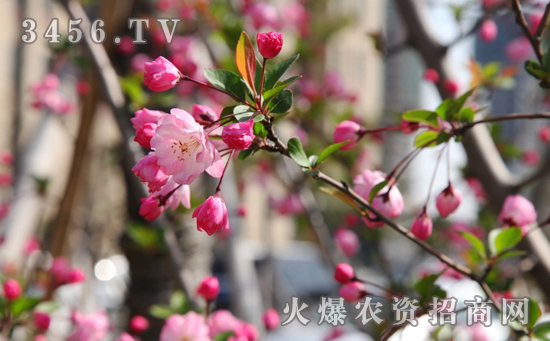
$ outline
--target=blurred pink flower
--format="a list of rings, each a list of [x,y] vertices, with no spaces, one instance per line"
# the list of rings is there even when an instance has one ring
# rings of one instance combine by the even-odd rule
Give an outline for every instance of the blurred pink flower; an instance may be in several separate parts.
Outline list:
[[[161,332],[159,341],[180,341],[184,340],[195,341],[211,341],[208,328],[204,320],[203,316],[192,311],[191,311],[183,315],[176,314],[169,316],[166,320]]]
[[[479,32],[481,40],[485,42],[492,42],[496,39],[498,32],[498,27],[494,21],[492,20],[484,20],[482,24]]]
[[[531,45],[529,41],[524,35],[520,37],[515,39],[511,41],[507,44],[505,48],[505,52],[509,60],[513,62],[520,62],[528,58],[533,54],[533,50]]]
[[[360,242],[357,236],[352,230],[346,229],[341,228],[336,231],[334,235],[335,241],[337,247],[345,256],[350,258],[356,255],[359,250],[360,246]]]
[[[99,312],[94,314],[84,315],[78,312],[73,313],[73,318],[75,325],[75,331],[67,339],[67,341],[101,341],[105,340],[109,327],[109,321],[105,313],[106,312]]]
[[[498,218],[499,222],[505,226],[521,228],[524,235],[525,235],[529,226],[530,225],[536,222],[537,214],[532,203],[521,195],[509,195],[505,200],[501,211]]]
[[[254,29],[258,31],[262,28],[270,28],[276,30],[280,28],[280,22],[279,15],[276,8],[272,4],[263,1],[259,1],[249,5],[244,8],[244,12],[245,16],[249,19]]]
[[[211,338],[213,338],[222,333],[233,331],[239,326],[240,322],[230,311],[221,309],[213,312],[208,318],[207,322],[209,329],[209,334]]]

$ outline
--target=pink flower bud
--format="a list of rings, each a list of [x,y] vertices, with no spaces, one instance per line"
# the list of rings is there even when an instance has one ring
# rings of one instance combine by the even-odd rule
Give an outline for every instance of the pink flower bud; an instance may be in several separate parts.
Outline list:
[[[425,79],[435,84],[436,83],[439,81],[439,76],[438,72],[435,69],[429,68],[425,71],[424,75],[424,79]]]
[[[432,226],[433,228],[432,222],[429,216],[424,211],[413,223],[411,227],[411,233],[421,240],[427,240],[431,236],[432,232]]]
[[[48,330],[50,323],[50,317],[48,314],[41,312],[35,312],[33,315],[33,319],[35,327],[40,331],[43,331]]]
[[[10,151],[6,150],[0,152],[0,163],[4,164],[5,165],[10,165],[12,164],[14,160],[14,156],[13,155]]]
[[[282,48],[283,42],[283,38],[281,33],[276,32],[272,32],[258,33],[257,36],[257,43],[258,49],[261,55],[266,59],[270,59],[276,57],[280,52]]]
[[[415,122],[411,122],[404,120],[402,120],[401,123],[401,130],[402,130],[404,134],[410,134],[418,130],[419,128],[419,123]]]
[[[5,298],[9,301],[13,301],[19,298],[22,292],[22,289],[20,285],[16,280],[12,279],[9,279],[4,282],[3,289]]]
[[[229,148],[239,150],[245,150],[249,148],[253,141],[255,137],[253,130],[254,124],[254,119],[249,120],[241,123],[241,122],[234,123],[224,126],[222,134],[222,139],[224,143],[226,143]]]
[[[164,173],[161,168],[157,163],[158,158],[155,152],[151,152],[140,160],[132,169],[135,175],[140,178],[141,181],[148,184],[149,190],[151,193],[155,192],[160,191],[162,187],[167,183],[169,176]]]
[[[346,284],[350,282],[355,279],[355,274],[353,269],[349,264],[345,263],[341,263],[337,265],[335,270],[334,277],[339,284]]]
[[[360,247],[360,243],[358,237],[352,230],[346,229],[341,228],[336,231],[334,236],[337,248],[346,256],[351,258],[356,255]]]
[[[84,96],[91,92],[91,88],[88,82],[84,80],[79,80],[77,83],[77,93],[82,96]]]
[[[485,42],[491,42],[495,40],[497,36],[498,30],[498,28],[495,22],[491,20],[484,20],[482,24],[479,32],[481,40]]]
[[[49,270],[49,272],[53,278],[54,282],[58,285],[64,283],[67,275],[71,268],[69,261],[63,257],[55,257]]]
[[[210,337],[213,338],[222,333],[229,332],[233,332],[241,323],[239,319],[232,315],[230,311],[222,309],[220,309],[213,312],[208,318],[207,325],[208,323],[209,333]]]
[[[193,105],[192,114],[193,118],[198,122],[202,121],[204,122],[211,123],[216,121],[220,119],[220,114],[218,114],[211,108],[205,105],[201,105],[195,104]]]
[[[546,143],[550,142],[550,126],[546,125],[543,125],[539,130],[538,134],[541,141]]]
[[[444,81],[444,87],[447,92],[453,96],[458,92],[459,88],[459,86],[457,82],[452,80],[448,80],[448,79]]]
[[[525,151],[522,158],[524,163],[529,166],[533,166],[537,165],[540,161],[540,155],[538,151],[533,149],[530,149]]]
[[[515,39],[511,41],[507,44],[505,48],[505,52],[508,58],[513,62],[520,62],[528,58],[532,55],[533,51],[532,47],[530,43],[529,39],[524,36]]]
[[[144,84],[154,91],[165,91],[170,89],[174,87],[181,79],[181,75],[178,69],[169,61],[163,57],[159,57],[154,61],[145,63],[145,67]]]
[[[449,184],[449,186],[441,192],[438,196],[436,200],[436,206],[441,216],[445,218],[456,210],[460,204],[462,199],[462,195],[460,191]]]
[[[361,299],[367,295],[367,293],[364,288],[363,284],[357,281],[353,281],[341,287],[339,291],[339,295],[345,299],[347,301],[351,302],[355,302]]]
[[[259,333],[255,326],[245,322],[240,324],[234,331],[235,334],[234,339],[236,341],[254,341],[258,340],[259,336]],[[232,339],[231,338],[227,340],[229,341]]]
[[[197,294],[201,296],[206,300],[208,301],[212,301],[216,299],[219,293],[220,289],[219,282],[217,278],[212,276],[210,277],[206,277],[200,284],[197,290]]]
[[[133,42],[133,38],[129,36],[124,36],[120,38],[120,42],[117,48],[119,52],[125,55],[130,55],[134,53],[136,49],[136,47]]]
[[[139,315],[135,315],[130,321],[129,326],[131,333],[136,334],[140,334],[146,331],[149,327],[149,321],[144,317]]]
[[[280,323],[280,318],[278,313],[275,309],[271,308],[264,313],[264,314],[262,319],[266,330],[271,331],[277,329]]]
[[[537,218],[537,214],[532,203],[521,195],[511,195],[506,198],[498,218],[499,222],[506,226],[513,227],[519,227],[523,230],[535,222]]]
[[[130,119],[133,125],[133,128],[137,131],[142,128],[145,124],[150,123],[156,124],[161,117],[165,115],[162,111],[151,110],[144,108],[143,109],[136,111],[134,117]]]
[[[148,149],[152,149],[150,143],[151,139],[155,134],[157,127],[157,125],[153,123],[147,123],[141,127],[136,133],[136,138],[135,136],[134,141],[138,143],[143,147]]]
[[[83,282],[85,279],[85,275],[82,269],[76,268],[72,268],[67,274],[65,281],[67,284],[78,283]]]
[[[2,172],[4,173],[0,173],[0,186],[7,186],[11,185],[13,181],[13,177],[11,173],[9,172]]]
[[[160,206],[160,203],[157,195],[151,195],[150,196],[140,199],[141,203],[139,214],[149,221],[152,221],[158,218],[164,210],[164,206]]]
[[[210,235],[221,229],[229,229],[227,210],[224,200],[217,194],[209,197],[206,201],[199,205],[193,213],[192,217],[197,219],[197,228],[199,231],[203,231]]]
[[[340,148],[342,150],[348,150],[354,148],[358,143],[359,135],[360,129],[361,131],[361,126],[355,122],[346,120],[347,121],[343,121],[336,126],[333,135],[334,142],[338,143],[350,140],[348,143]]]

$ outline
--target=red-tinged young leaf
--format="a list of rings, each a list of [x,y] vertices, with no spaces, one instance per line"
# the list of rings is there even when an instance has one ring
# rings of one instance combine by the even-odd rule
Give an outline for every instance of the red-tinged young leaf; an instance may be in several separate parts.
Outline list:
[[[246,32],[242,32],[237,45],[236,52],[236,64],[239,71],[242,76],[246,81],[256,95],[255,82],[256,60],[254,48],[251,42],[249,37]]]

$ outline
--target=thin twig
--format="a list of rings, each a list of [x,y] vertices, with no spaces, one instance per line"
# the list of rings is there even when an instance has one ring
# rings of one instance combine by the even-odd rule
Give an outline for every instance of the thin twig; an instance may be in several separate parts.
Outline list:
[[[540,63],[542,66],[543,60],[543,53],[541,45],[541,41],[540,36],[536,36],[531,33],[531,30],[526,20],[521,6],[518,0],[512,0],[512,7],[516,15],[516,21],[523,31],[525,35],[529,40],[534,49],[535,52]]]

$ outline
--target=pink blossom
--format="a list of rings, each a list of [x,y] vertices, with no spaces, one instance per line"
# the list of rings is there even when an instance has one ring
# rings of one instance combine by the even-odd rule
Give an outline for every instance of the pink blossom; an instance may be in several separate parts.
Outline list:
[[[48,330],[50,323],[50,317],[48,314],[41,312],[34,312],[33,317],[33,321],[35,326],[39,331],[43,331]]]
[[[164,173],[161,168],[157,163],[158,157],[153,151],[140,160],[132,169],[135,175],[140,178],[141,181],[147,184],[151,193],[155,192],[160,191],[162,187],[167,183],[169,176]]]
[[[237,327],[235,330],[235,340],[240,341],[254,341],[258,340],[259,336],[259,332],[257,330],[255,326],[245,322],[241,322]]]
[[[71,268],[69,261],[64,257],[55,257],[49,270],[50,275],[53,277],[55,284],[59,285],[64,283],[69,272]]]
[[[455,80],[451,80],[447,79],[444,82],[444,86],[445,90],[452,96],[455,96],[457,93],[459,89],[459,85]]]
[[[193,48],[195,44],[195,39],[192,35],[187,35],[183,36],[179,35],[178,36],[174,36],[172,42],[168,47],[171,52],[175,52],[184,54],[188,54]]]
[[[550,126],[546,125],[545,125],[540,128],[538,133],[539,135],[540,140],[545,143],[546,143],[550,142]]]
[[[183,74],[191,76],[195,75],[196,72],[198,68],[195,62],[186,55],[185,55],[181,53],[173,53],[169,55],[169,60],[173,63],[176,68],[180,70]]]
[[[275,32],[273,31],[271,32],[258,33],[256,38],[257,42],[258,49],[261,55],[266,59],[271,59],[277,56],[280,52],[282,48],[283,42],[283,38],[281,33]]]
[[[341,263],[336,266],[335,270],[334,277],[338,283],[342,284],[346,284],[350,282],[355,279],[355,274],[353,269],[349,264],[345,263]]]
[[[208,301],[212,301],[216,299],[219,293],[220,289],[219,280],[215,277],[212,276],[204,278],[197,289],[197,294],[201,296]]]
[[[191,311],[183,315],[174,314],[168,317],[162,329],[159,341],[180,341],[184,340],[195,341],[211,341],[208,328],[204,320],[203,316],[192,311]]]
[[[67,341],[104,341],[109,330],[109,320],[104,312],[99,312],[94,314],[84,315],[78,312],[73,315],[73,320],[76,326],[75,331],[67,339]]]
[[[333,138],[335,143],[341,143],[339,142],[350,141],[339,149],[343,150],[348,150],[354,148],[358,143],[359,138],[359,134],[361,130],[361,126],[355,122],[346,120],[347,121],[343,121],[336,126],[333,134]]]
[[[483,7],[488,9],[494,7],[495,7],[502,3],[506,1],[507,0],[482,0],[483,6]]]
[[[270,308],[263,314],[262,319],[263,322],[266,329],[266,330],[270,331],[274,330],[278,328],[280,324],[280,317],[278,313],[275,309],[271,308]]]
[[[142,127],[136,131],[136,135],[134,139],[134,141],[139,143],[142,147],[149,149],[151,148],[150,141],[155,134],[156,133],[157,125],[153,123],[147,123]]]
[[[241,123],[241,122],[234,123],[224,126],[222,134],[222,139],[224,143],[226,143],[229,148],[239,150],[244,150],[248,149],[254,140],[255,136],[253,131],[254,123],[254,119],[249,120]]]
[[[156,7],[159,11],[164,12],[166,12],[170,10],[175,6],[176,2],[176,0],[158,0],[156,3]]]
[[[492,20],[484,20],[482,24],[479,32],[481,40],[485,42],[491,42],[495,40],[497,36],[498,32],[498,27],[494,21]]]
[[[511,41],[507,44],[505,48],[505,52],[508,58],[513,62],[520,62],[528,58],[532,55],[533,51],[532,47],[529,41],[524,35],[520,37],[515,39]]]
[[[252,25],[256,31],[263,27],[269,27],[277,30],[280,26],[279,19],[279,15],[276,8],[271,4],[267,2],[263,1],[259,1],[251,4],[244,9],[244,13],[251,21]]]
[[[4,172],[0,173],[0,186],[8,186],[12,184],[13,180],[13,175],[9,172]]]
[[[301,3],[297,2],[290,2],[284,7],[283,12],[283,19],[286,23],[296,27],[301,37],[306,37],[310,32],[310,15],[308,11]]]
[[[158,196],[164,198],[164,206],[169,208],[172,210],[176,210],[180,204],[189,209],[191,207],[190,198],[190,189],[189,185],[180,185],[176,183],[173,179],[173,177],[169,177],[167,182],[160,191],[153,193]],[[169,194],[170,196],[166,198]]]
[[[22,293],[22,289],[20,285],[16,280],[12,279],[9,279],[4,282],[3,286],[4,296],[8,301],[13,301],[20,297],[21,293]]]
[[[186,185],[191,183],[205,171],[214,177],[219,178],[222,174],[224,166],[221,158],[218,152],[206,134],[202,126],[196,122],[190,114],[180,109],[172,109],[169,115],[165,115],[159,120],[157,130],[155,135],[151,140],[151,146],[155,151],[158,157],[157,163],[164,168],[165,173],[169,175],[173,175],[173,179],[177,183]]]
[[[336,231],[334,236],[337,248],[347,257],[352,257],[356,255],[360,247],[360,243],[358,238],[356,234],[350,230],[341,228]]]
[[[130,334],[126,333],[122,333],[115,341],[136,341]]]
[[[436,83],[439,81],[439,76],[438,72],[435,69],[429,68],[427,70],[426,68],[424,75],[424,79],[425,79],[435,84]]]
[[[540,13],[533,13],[528,16],[529,21],[529,26],[531,30],[531,33],[535,34],[542,20],[542,14]]]
[[[393,185],[388,193],[388,186],[384,186],[378,193],[372,202],[372,206],[388,218],[395,218],[401,215],[404,208],[404,201],[402,196],[396,185]],[[354,191],[356,192],[364,198],[368,200],[371,190],[378,184],[386,180],[385,174],[379,171],[374,171],[366,170],[354,178]],[[370,221],[364,217],[365,224],[370,227],[382,226],[384,223]],[[375,216],[370,213],[370,218],[375,218]]]
[[[157,195],[150,195],[150,196],[140,199],[141,204],[139,214],[149,221],[152,221],[156,219],[161,215],[164,210],[164,206],[162,206]]]
[[[279,200],[275,199],[270,199],[270,206],[276,210],[280,215],[288,216],[302,213],[304,210],[303,204],[299,195],[295,193],[289,193],[287,196]]]
[[[57,76],[53,74],[48,74],[44,80],[45,81],[33,85],[32,90],[34,97],[32,104],[33,107],[37,109],[50,111],[57,114],[68,114],[72,109],[72,104],[66,99],[62,95],[59,91],[59,80]]]
[[[144,317],[140,315],[136,315],[130,320],[129,327],[130,331],[134,334],[141,334],[146,331],[149,327],[149,321]]]
[[[505,200],[501,211],[498,218],[499,222],[506,226],[514,227],[520,227],[524,233],[530,225],[536,222],[537,214],[532,203],[521,195],[509,195]]]
[[[524,152],[522,159],[525,164],[529,166],[533,166],[537,165],[540,161],[540,155],[538,151],[534,149],[529,149]]]
[[[233,331],[238,327],[241,322],[235,316],[234,317],[230,311],[221,309],[214,312],[208,317],[207,323],[210,331],[209,335],[213,338],[218,335],[222,333]]]
[[[133,38],[129,36],[123,36],[120,38],[120,42],[117,48],[122,54],[126,55],[130,55],[134,53],[136,49],[136,47],[133,42]]]
[[[145,67],[144,84],[154,91],[165,91],[174,87],[181,79],[181,75],[178,69],[169,61],[165,58],[161,56],[152,62],[145,63]]]
[[[180,8],[179,13],[180,17],[184,20],[187,21],[191,21],[196,19],[197,13],[197,8],[191,4],[183,3]]]
[[[154,110],[150,110],[144,107],[143,109],[136,111],[134,117],[130,119],[132,123],[134,129],[137,131],[142,128],[145,124],[149,123],[156,124],[162,116],[167,115],[163,112]]]
[[[437,196],[436,201],[436,206],[441,216],[445,218],[456,210],[460,204],[462,199],[462,195],[460,191],[449,184],[449,186],[445,189]]]
[[[90,84],[86,81],[82,79],[77,81],[77,92],[80,96],[84,96],[90,93],[91,89],[91,88]]]
[[[421,240],[427,240],[431,236],[433,224],[430,218],[425,211],[416,218],[411,227],[411,233]]]
[[[146,63],[152,62],[152,59],[147,54],[141,53],[137,53],[139,54],[134,55],[130,61],[131,68],[133,72],[138,73],[142,73],[146,70],[144,70],[145,64]]]
[[[323,80],[324,84],[324,90],[325,96],[333,97],[337,99],[346,100],[353,102],[357,97],[348,93],[345,86],[344,82],[338,73],[334,72],[327,72],[325,75]]]
[[[199,231],[203,231],[210,235],[221,229],[229,229],[227,210],[224,200],[216,193],[215,195],[211,196],[199,206],[196,209],[193,213],[192,217],[197,219],[197,228]]]
[[[473,191],[476,198],[483,201],[486,200],[487,196],[482,184],[477,178],[471,177],[467,177],[466,180],[471,190]]]
[[[68,272],[65,281],[68,284],[79,283],[84,281],[85,279],[85,274],[82,269],[78,268],[73,268]]]
[[[33,236],[27,240],[25,247],[25,252],[24,250],[25,255],[29,256],[30,255],[36,251],[40,250],[40,241],[37,237]]]
[[[343,285],[339,291],[339,295],[347,301],[354,303],[366,296],[367,294],[363,285],[363,284],[357,281],[353,281],[344,285]]]
[[[6,150],[2,151],[0,151],[0,163],[6,165],[10,165],[12,164],[14,160],[14,156],[13,155],[10,151]]]
[[[208,123],[206,124],[211,123],[217,121],[220,119],[220,114],[216,113],[213,109],[205,105],[201,105],[195,104],[193,105],[192,114],[193,117],[197,122],[202,121]]]

